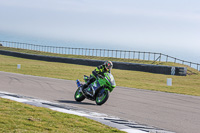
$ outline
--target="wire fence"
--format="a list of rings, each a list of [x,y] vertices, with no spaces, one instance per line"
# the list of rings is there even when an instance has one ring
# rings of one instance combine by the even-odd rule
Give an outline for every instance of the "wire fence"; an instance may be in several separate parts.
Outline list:
[[[105,57],[121,58],[128,59],[134,59],[139,60],[152,61],[152,65],[153,64],[158,61],[161,62],[172,62],[181,64],[189,66],[200,71],[200,65],[199,63],[195,63],[183,60],[167,55],[161,53],[147,52],[135,51],[119,50],[101,49],[80,48],[64,47],[47,46],[41,45],[37,45],[33,44],[16,42],[4,41],[0,41],[0,44],[2,44],[2,46],[16,48],[32,50],[45,52],[61,54],[76,55],[88,56]]]

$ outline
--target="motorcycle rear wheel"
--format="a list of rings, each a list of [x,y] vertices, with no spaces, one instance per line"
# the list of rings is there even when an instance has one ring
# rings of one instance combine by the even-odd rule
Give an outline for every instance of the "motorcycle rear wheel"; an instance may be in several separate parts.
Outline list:
[[[74,97],[77,102],[80,102],[84,100],[85,98],[85,97],[82,93],[81,91],[80,93],[80,88],[78,88],[75,93]]]
[[[109,96],[109,91],[105,90],[102,92],[100,90],[96,97],[96,101],[95,99],[97,105],[102,105],[103,104],[108,100]]]

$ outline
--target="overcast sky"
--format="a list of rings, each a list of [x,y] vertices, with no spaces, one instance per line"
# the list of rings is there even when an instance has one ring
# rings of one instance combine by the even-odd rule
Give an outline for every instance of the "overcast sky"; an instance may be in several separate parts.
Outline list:
[[[200,0],[0,0],[0,31],[12,32],[20,34],[33,35],[43,37],[65,40],[73,40],[79,42],[94,44],[102,44],[102,47],[113,46],[113,50],[116,44],[118,48],[137,50],[163,52],[168,55],[170,49],[175,53],[182,51],[186,51],[188,53],[192,53],[199,58],[200,44]]]

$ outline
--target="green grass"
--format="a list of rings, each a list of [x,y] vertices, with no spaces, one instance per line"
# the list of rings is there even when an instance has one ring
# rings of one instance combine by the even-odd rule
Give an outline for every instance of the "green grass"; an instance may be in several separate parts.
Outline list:
[[[148,73],[144,72],[134,71],[123,70],[113,69],[112,72],[115,78],[117,85],[127,87],[144,89],[160,91],[175,93],[191,95],[200,96],[200,74],[198,71],[191,69],[192,74],[185,76],[176,76],[157,74]],[[32,75],[47,77],[57,78],[70,80],[74,80],[79,79],[83,82],[83,75],[90,75],[91,73],[95,68],[95,67],[86,66],[80,65],[76,65],[64,63],[49,62],[43,61],[33,60],[14,57],[8,56],[0,55],[0,71],[2,71]],[[173,86],[167,86],[166,83],[167,78],[172,78],[173,80]],[[21,64],[22,68],[18,70],[17,68],[17,64]]]
[[[32,133],[40,132],[47,133],[51,132],[56,133],[54,132],[63,133],[95,133],[93,132],[100,133],[104,133],[123,132],[113,128],[109,127],[93,120],[87,118],[69,114],[57,112],[46,108],[37,107],[20,103],[5,99],[0,98],[0,132],[5,133],[11,132],[16,133],[21,133],[25,132]]]

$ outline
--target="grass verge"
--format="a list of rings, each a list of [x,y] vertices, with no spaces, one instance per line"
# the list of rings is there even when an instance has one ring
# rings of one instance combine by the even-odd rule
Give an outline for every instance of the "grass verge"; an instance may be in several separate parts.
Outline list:
[[[102,124],[93,120],[91,120],[87,118],[69,114],[57,112],[46,108],[37,107],[20,103],[5,99],[0,98],[0,132],[4,132],[6,133],[11,132],[20,133],[27,132],[31,133],[40,132],[45,132],[72,133],[92,133],[96,132],[101,133],[111,133],[115,132],[118,133],[123,132],[116,129]]]

